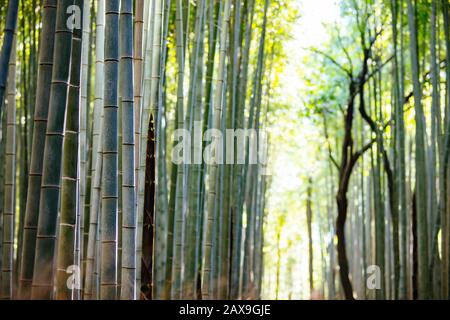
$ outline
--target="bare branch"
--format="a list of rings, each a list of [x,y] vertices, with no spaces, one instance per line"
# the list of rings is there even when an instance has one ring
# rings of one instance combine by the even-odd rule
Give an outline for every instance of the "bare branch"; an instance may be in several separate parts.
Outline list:
[[[366,77],[365,82],[365,83],[369,80],[375,75],[379,72],[389,63],[393,60],[394,56],[391,56],[385,61],[381,64]]]
[[[373,139],[359,150],[360,151],[355,152],[352,157],[352,162],[355,163],[356,163],[361,156],[367,151],[371,149],[372,145],[376,142],[376,138]]]
[[[347,59],[350,66],[350,70],[349,70],[353,77],[353,71],[354,71],[353,67],[353,63],[349,53],[345,46],[344,47],[343,43],[339,27],[338,26],[336,22],[337,37],[339,44],[345,55]]]
[[[334,58],[326,53],[314,48],[310,48],[310,50],[317,54],[319,54],[323,56],[336,66],[341,70],[346,73],[347,76],[351,79],[353,79],[353,75],[350,70],[349,70],[336,61]]]
[[[329,157],[331,161],[335,166],[339,171],[339,169],[340,167],[333,155],[332,152],[331,144],[329,140],[328,128],[327,123],[325,111],[324,109],[322,112],[324,128],[325,139],[326,139],[328,149]]]

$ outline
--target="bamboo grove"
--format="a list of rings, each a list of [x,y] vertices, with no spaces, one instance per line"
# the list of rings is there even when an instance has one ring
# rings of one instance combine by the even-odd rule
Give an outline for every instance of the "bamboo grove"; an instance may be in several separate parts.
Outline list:
[[[320,0],[337,9],[322,35],[307,16],[310,0],[0,0],[0,299],[114,300],[159,299],[295,299],[449,299],[450,263],[450,2],[446,0]],[[308,36],[326,38],[318,45],[308,45]]]
[[[326,29],[330,37],[323,46],[311,47],[302,65],[310,70],[304,73],[307,91],[303,92],[304,105],[297,114],[310,120],[318,132],[312,143],[320,144],[310,156],[315,157],[302,175],[302,188],[291,197],[297,197],[301,212],[291,217],[281,210],[278,217],[270,220],[275,226],[272,231],[270,252],[278,256],[272,264],[266,257],[265,273],[265,285],[274,297],[290,298],[286,292],[294,292],[295,286],[289,285],[292,281],[292,270],[296,267],[295,252],[289,259],[283,257],[298,249],[292,237],[286,240],[290,221],[306,221],[304,255],[298,260],[309,261],[304,268],[309,275],[303,278],[310,297],[333,299],[449,299],[449,272],[450,200],[449,193],[450,117],[450,30],[449,17],[450,3],[446,0],[353,0],[339,2],[339,18]],[[305,155],[305,149],[300,149],[299,156]]]
[[[0,125],[1,281],[1,299],[111,300],[116,299],[257,299],[261,297],[263,232],[266,191],[270,181],[262,172],[263,164],[251,164],[247,151],[243,163],[217,161],[218,154],[234,159],[240,146],[216,148],[211,162],[173,161],[182,141],[182,159],[200,154],[215,137],[203,138],[210,129],[220,133],[230,129],[254,129],[257,133],[267,126],[266,97],[270,88],[269,70],[280,46],[272,37],[277,19],[269,18],[283,6],[283,1],[257,0],[30,0],[0,1],[0,50]],[[186,132],[193,142],[189,144],[175,133]]]

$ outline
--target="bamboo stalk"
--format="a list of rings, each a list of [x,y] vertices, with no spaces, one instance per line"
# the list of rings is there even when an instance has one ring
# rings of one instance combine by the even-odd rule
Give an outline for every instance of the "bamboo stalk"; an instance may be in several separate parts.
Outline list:
[[[37,81],[37,92],[35,106],[33,133],[33,139],[29,172],[26,208],[23,227],[22,247],[21,256],[21,264],[19,276],[19,288],[18,297],[21,299],[29,299],[31,295],[31,288],[33,273],[35,254],[35,248],[37,229],[40,198],[40,192],[43,164],[45,137],[47,123],[51,83],[53,64],[53,51],[55,39],[55,29],[57,5],[57,0],[46,0],[43,5],[42,29],[40,37],[40,43],[45,43],[40,50],[39,55],[39,63]]]
[[[92,170],[91,174],[92,178],[91,196],[91,200],[89,208],[89,229],[88,244],[86,256],[86,271],[85,280],[84,299],[88,300],[93,298],[94,275],[94,266],[97,231],[99,223],[100,203],[101,191],[102,147],[101,140],[102,142],[103,106],[104,84],[104,56],[105,0],[97,0],[97,6],[96,29],[96,55],[95,72],[96,76],[95,81],[95,95],[94,104],[92,146]]]
[[[104,77],[105,81],[104,92],[104,119],[102,140],[103,146],[102,191],[101,226],[100,289],[100,299],[105,300],[113,300],[117,298],[117,254],[118,236],[117,232],[118,218],[118,100],[119,54],[119,15],[120,1],[117,0],[105,1],[105,50]]]
[[[8,77],[9,63],[11,55],[13,48],[14,34],[16,29],[18,13],[19,9],[19,1],[9,0],[7,9],[6,18],[3,41],[2,48],[0,55],[0,101],[3,103],[0,103],[0,116],[1,116],[3,104],[4,96],[6,88],[6,84]]]
[[[9,63],[7,93],[8,102],[6,111],[7,125],[6,131],[5,152],[4,199],[2,217],[3,228],[2,229],[2,254],[0,299],[5,300],[12,300],[13,296],[13,276],[14,272],[13,268],[15,235],[14,230],[14,222],[16,217],[15,200],[16,185],[15,182],[16,156],[16,61],[17,35],[14,36],[11,55]]]
[[[80,69],[82,62],[82,30],[75,28],[73,33],[72,42],[72,52],[70,78],[65,129],[64,133],[62,169],[61,204],[61,212],[59,222],[59,228],[57,254],[56,287],[56,299],[61,300],[67,300],[74,299],[76,290],[80,289],[78,282],[82,279],[76,279],[68,286],[68,278],[72,276],[68,271],[71,266],[81,267],[77,260],[76,245],[76,239],[80,237],[77,233],[80,223],[79,218],[80,202],[79,204],[80,172],[79,166],[80,152],[80,84],[81,76]],[[72,270],[74,278],[80,275]],[[79,0],[76,4],[81,5],[83,1]]]
[[[217,159],[210,165],[209,188],[207,196],[207,214],[206,237],[204,246],[204,256],[202,272],[202,295],[203,299],[211,299],[212,295],[211,286],[211,264],[212,231],[214,226],[217,222],[214,221],[214,210],[216,202],[216,196],[215,187],[217,184],[216,180],[218,176],[218,168]],[[226,58],[226,51],[228,32],[230,17],[230,0],[225,0],[221,25],[219,59],[219,69],[216,81],[213,120],[212,129],[219,129],[222,115],[222,96],[224,84],[224,77]]]
[[[54,69],[52,78],[47,127],[43,160],[43,167],[37,235],[31,299],[51,299],[53,292],[53,286],[54,264],[56,244],[57,218],[59,206],[62,160],[62,152],[64,133],[64,128],[68,94],[73,31],[68,28],[67,23],[72,13],[67,9],[74,4],[73,0],[63,0],[58,2],[56,20],[54,58]]]
[[[120,80],[121,84],[122,106],[122,192],[123,199],[122,206],[122,267],[121,300],[136,300],[136,205],[134,159],[135,139],[134,106],[134,81],[133,58],[133,0],[123,0],[121,5],[120,24],[120,41],[121,45],[120,52],[121,75]]]

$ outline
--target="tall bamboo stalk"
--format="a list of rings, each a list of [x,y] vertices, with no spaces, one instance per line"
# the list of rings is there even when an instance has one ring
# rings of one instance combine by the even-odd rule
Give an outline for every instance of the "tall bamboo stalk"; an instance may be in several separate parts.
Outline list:
[[[158,113],[157,96],[161,76],[160,61],[162,43],[161,38],[163,10],[163,1],[159,0],[155,0],[153,8],[154,12],[153,28],[151,28],[153,33],[152,46],[151,77],[149,101],[149,118],[142,121],[148,121],[147,132],[148,138],[146,143],[145,158],[145,169],[144,196],[142,224],[142,235],[139,239],[142,245],[141,272],[142,283],[144,283],[142,292],[147,298],[151,298],[154,291],[153,287],[156,278],[154,272],[156,272],[154,265],[155,232],[156,188],[156,162],[157,126]]]
[[[243,192],[245,184],[244,169],[245,165],[237,164],[234,168],[233,178],[235,194],[238,196],[234,204],[234,215],[232,219],[233,223],[232,238],[232,251],[231,266],[232,270],[230,295],[233,300],[239,297],[239,284],[241,280],[241,265],[242,257],[241,253],[243,216]],[[237,97],[236,98],[237,109],[236,114],[236,129],[243,129],[245,126],[245,111],[247,92],[248,76],[250,53],[251,46],[252,28],[255,6],[255,1],[251,0],[244,8],[245,14],[243,21],[245,21],[245,30],[243,36],[243,50],[241,58],[241,71],[239,76]]]
[[[28,187],[26,208],[22,242],[23,249],[21,253],[21,265],[19,279],[19,297],[22,299],[28,299],[31,294],[31,285],[33,274],[36,236],[39,208],[39,199],[43,164],[43,152],[45,140],[45,134],[47,122],[53,64],[53,52],[55,37],[56,9],[57,0],[45,0],[43,7],[42,30],[40,39],[41,47],[39,55],[39,62],[37,82],[37,93],[35,107],[32,150],[28,181]]]
[[[4,96],[6,88],[6,84],[8,77],[9,63],[11,55],[13,48],[14,34],[16,29],[18,13],[19,9],[19,1],[15,0],[9,0],[8,7],[6,15],[6,20],[2,48],[0,54],[0,116],[1,116],[3,104]]]
[[[154,251],[153,256],[156,262],[154,266],[153,289],[152,297],[155,299],[161,299],[167,296],[166,288],[167,266],[167,261],[169,229],[169,206],[168,201],[167,178],[166,147],[166,137],[165,132],[167,126],[163,126],[163,119],[166,120],[165,82],[167,81],[166,76],[167,54],[168,50],[167,45],[168,39],[167,39],[170,16],[171,0],[164,2],[162,45],[160,59],[160,73],[161,77],[158,87],[158,112],[156,134],[159,138],[157,142],[156,158],[158,167],[157,172],[158,176],[156,189],[157,197],[156,208],[157,224],[159,231],[156,232],[156,247]]]
[[[173,250],[172,282],[171,293],[171,298],[177,300],[182,299],[182,292],[183,270],[182,266],[184,262],[184,250],[185,232],[184,227],[186,215],[186,204],[184,200],[185,194],[186,176],[185,172],[186,168],[186,164],[184,160],[177,164],[176,179],[176,191],[174,207]],[[185,41],[182,0],[176,0],[176,48],[177,70],[177,89],[176,118],[176,129],[186,129],[184,107],[184,90],[185,46]],[[186,159],[186,155],[184,153],[181,158]],[[183,145],[185,143],[183,138]]]
[[[138,186],[139,171],[140,139],[140,122],[142,98],[142,80],[143,54],[144,46],[143,48],[144,18],[144,11],[147,5],[148,1],[142,0],[137,0],[135,7],[134,34],[134,103],[135,143],[135,154],[134,158],[135,162],[135,186]],[[136,263],[140,264],[139,258],[138,258]],[[139,204],[136,200],[136,206]],[[138,208],[137,206],[136,211],[137,213]]]
[[[395,165],[396,169],[395,172],[399,172],[396,179],[396,194],[398,198],[397,202],[399,210],[400,231],[400,265],[401,265],[399,277],[399,299],[406,299],[407,293],[406,277],[407,253],[407,236],[406,232],[407,224],[406,217],[407,213],[406,196],[405,145],[405,133],[403,107],[404,103],[403,95],[404,95],[402,86],[400,82],[400,75],[401,71],[398,53],[398,27],[397,29],[399,10],[399,5],[397,1],[393,0],[391,2],[393,36],[394,48],[394,84],[395,106],[395,119],[396,125],[395,138],[396,142]]]
[[[207,196],[207,213],[206,236],[204,244],[204,254],[202,272],[202,295],[203,299],[211,299],[212,295],[211,286],[211,260],[212,256],[211,252],[212,244],[212,232],[214,227],[217,223],[214,218],[214,214],[216,202],[216,191],[218,172],[217,154],[215,154],[216,159],[212,160],[209,170],[209,188]],[[224,84],[224,76],[225,70],[227,42],[230,17],[230,0],[225,0],[223,9],[220,37],[219,66],[216,81],[212,129],[220,130],[222,113],[222,103]]]
[[[447,196],[450,189],[449,184],[449,176],[450,146],[450,127],[449,123],[450,97],[450,65],[446,64],[446,84],[445,107],[445,113],[446,115],[444,128],[445,130],[443,164],[443,194],[445,199],[443,205],[441,216],[442,229],[441,236],[442,260],[442,297],[445,298],[449,297],[449,271],[450,265],[449,261],[450,251],[449,253],[450,235],[449,229],[450,223],[450,203]],[[442,7],[444,27],[446,54],[446,60],[450,61],[450,29],[449,6],[447,1],[441,1]]]
[[[418,272],[419,299],[429,299],[429,263],[428,242],[429,244],[427,225],[427,209],[426,205],[427,193],[426,160],[425,144],[426,128],[425,120],[422,102],[422,87],[419,78],[419,60],[417,46],[416,21],[414,13],[414,7],[411,0],[408,0],[408,20],[410,32],[411,65],[413,78],[415,114],[416,120],[416,155],[415,159],[416,171],[416,190],[418,238],[418,263],[419,267]]]
[[[87,184],[88,176],[90,176],[89,167],[89,150],[88,127],[90,107],[90,87],[91,69],[90,65],[91,61],[91,18],[91,1],[85,0],[83,4],[82,38],[81,73],[81,85],[80,90],[81,94],[80,107],[80,127],[79,146],[80,159],[79,178],[80,182],[79,191],[79,208],[77,222],[77,233],[75,258],[79,266],[85,256],[84,247],[84,224],[88,214],[86,211],[86,195],[88,191]],[[84,268],[84,260],[83,262],[83,270]]]
[[[136,205],[134,159],[135,138],[134,107],[134,79],[133,56],[133,0],[123,0],[121,5],[120,24],[120,42],[121,46],[120,51],[121,77],[120,75],[122,102],[122,198],[122,210],[123,214],[122,219],[122,270],[121,293],[121,299],[126,300],[134,300],[136,296]]]
[[[39,215],[36,244],[36,248],[31,297],[35,299],[51,299],[53,292],[53,283],[55,251],[56,247],[57,217],[58,213],[61,181],[62,153],[65,120],[68,95],[73,30],[69,29],[67,21],[71,18],[72,12],[67,8],[74,4],[73,0],[63,0],[58,2],[55,34],[54,63],[52,78],[47,127],[43,160],[43,169],[40,199]]]
[[[14,222],[16,217],[15,198],[16,186],[15,182],[16,156],[16,63],[17,35],[14,35],[10,62],[9,63],[7,93],[8,100],[6,113],[7,125],[6,131],[5,152],[4,199],[2,217],[3,228],[2,231],[2,254],[0,299],[9,300],[13,299],[13,284],[14,246],[15,241],[14,232]]]
[[[140,130],[139,153],[139,167],[137,191],[137,223],[138,227],[137,232],[137,259],[139,262],[137,265],[137,284],[140,289],[145,286],[141,284],[142,272],[142,247],[144,211],[145,183],[147,152],[147,143],[149,143],[150,104],[151,86],[152,79],[153,45],[155,10],[156,1],[152,0],[147,2],[145,11],[144,26],[144,57],[142,99],[140,109],[140,113],[139,126]]]
[[[76,246],[77,230],[80,224],[79,217],[80,204],[78,200],[80,187],[79,181],[80,177],[79,165],[80,155],[80,90],[82,54],[82,30],[75,28],[73,33],[72,42],[72,56],[70,76],[70,81],[64,138],[62,168],[61,207],[61,212],[59,222],[56,275],[56,299],[61,300],[68,300],[74,298],[75,289],[80,289],[75,286],[80,279],[76,279],[71,288],[67,285],[68,279],[71,275],[68,271],[69,266],[79,266],[76,256]],[[78,0],[77,5],[81,5],[83,1]]]
[[[94,264],[96,249],[97,230],[99,226],[101,189],[102,149],[102,131],[104,83],[104,57],[105,15],[105,0],[97,0],[97,6],[96,29],[96,55],[95,72],[96,76],[95,81],[95,88],[94,111],[92,143],[92,170],[91,174],[92,178],[91,197],[89,216],[89,230],[88,243],[86,257],[86,269],[84,291],[84,300],[93,299],[94,275]]]
[[[116,299],[117,291],[117,252],[118,236],[117,232],[118,216],[118,99],[119,59],[119,18],[120,0],[112,0],[105,2],[105,49],[104,78],[105,82],[104,89],[104,119],[102,140],[103,146],[102,191],[101,226],[101,272],[100,277],[101,281],[100,296],[102,300],[109,300]]]
[[[183,291],[188,299],[193,299],[196,295],[198,267],[198,247],[197,238],[199,231],[197,227],[200,216],[198,198],[197,196],[200,185],[199,166],[198,161],[202,161],[201,142],[196,140],[198,132],[193,131],[197,129],[194,125],[201,123],[201,99],[197,99],[199,94],[201,98],[202,88],[203,58],[201,50],[203,45],[203,34],[205,15],[205,1],[201,0],[196,8],[195,37],[194,41],[190,72],[191,75],[188,102],[188,114],[191,121],[187,121],[191,134],[192,139],[191,148],[191,156],[195,159],[193,164],[189,166],[188,184],[189,192],[188,197],[189,207],[187,212],[185,258],[185,265],[186,267]]]

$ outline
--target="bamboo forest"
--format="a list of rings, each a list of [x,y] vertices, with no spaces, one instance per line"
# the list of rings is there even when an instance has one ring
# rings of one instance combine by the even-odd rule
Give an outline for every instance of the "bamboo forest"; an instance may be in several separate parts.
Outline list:
[[[450,300],[450,0],[0,0],[0,300]]]

